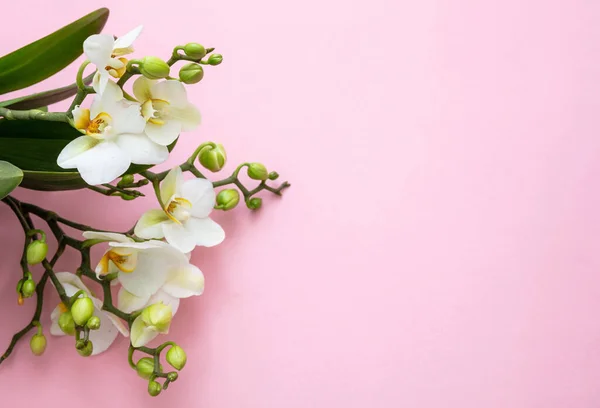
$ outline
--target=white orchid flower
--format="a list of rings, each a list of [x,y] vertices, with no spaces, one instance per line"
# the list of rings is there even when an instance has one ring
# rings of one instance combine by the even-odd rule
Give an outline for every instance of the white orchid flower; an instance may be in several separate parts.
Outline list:
[[[142,105],[141,114],[147,122],[145,132],[151,140],[163,146],[167,146],[174,142],[182,131],[193,131],[200,123],[201,119],[200,114],[196,107],[188,102],[186,90],[183,84],[176,80],[154,81],[141,76],[133,83],[133,92],[136,98]]]
[[[93,296],[92,292],[88,289],[77,275],[67,272],[60,272],[55,275],[62,285],[67,296],[72,296],[79,291],[82,290],[88,295],[93,302],[96,310],[95,313],[100,319],[101,322],[99,330],[90,330],[89,338],[93,344],[93,350],[92,355],[96,355],[108,349],[110,345],[114,342],[119,332],[128,338],[129,333],[123,322],[115,316],[102,310],[102,301]],[[51,320],[52,322],[50,330],[51,334],[57,336],[64,336],[65,334],[60,328],[58,321],[61,314],[67,310],[66,306],[61,302],[51,313]]]
[[[137,296],[130,292],[125,287],[121,287],[118,293],[118,308],[124,312],[129,313],[140,310],[149,305],[161,302],[166,305],[171,306],[173,316],[177,312],[179,305],[181,299],[201,295],[204,290],[204,276],[199,268],[191,264],[178,263],[173,265],[168,271],[166,280],[155,294],[148,296]]]
[[[143,242],[136,242],[123,234],[86,231],[82,234],[87,239],[108,241],[109,248],[102,257],[95,270],[97,275],[101,276],[117,272],[118,280],[125,289],[131,294],[142,299],[146,302],[161,289],[172,276],[173,271],[190,267],[188,257],[177,249],[164,242],[155,240]],[[180,282],[174,282],[174,286]]]
[[[125,172],[131,164],[158,164],[164,162],[168,157],[169,153],[167,148],[151,141],[143,133],[145,121],[141,115],[139,105],[130,103],[124,101],[122,91],[115,83],[110,82],[101,96],[96,95],[90,109],[76,107],[73,111],[74,126],[84,134],[70,142],[59,155],[57,162],[60,167],[67,169],[77,168],[83,179],[90,185],[95,185],[110,182]]]
[[[115,40],[113,36],[108,34],[96,34],[89,37],[84,41],[83,46],[84,52],[89,61],[96,65],[97,69],[97,73],[94,79],[94,88],[98,94],[103,93],[105,89],[110,77],[119,78],[125,73],[126,67],[128,60],[122,57],[133,52],[133,43],[140,34],[144,26],[138,26],[138,27]]]
[[[146,239],[158,239],[165,238],[167,242],[185,253],[190,252],[196,245],[200,246],[211,247],[221,243],[226,236],[222,227],[208,217],[214,207],[216,195],[211,182],[205,179],[192,179],[185,182],[181,169],[177,167],[170,171],[160,186],[160,196],[165,208],[149,210],[142,215],[135,228],[135,234],[139,237]]]

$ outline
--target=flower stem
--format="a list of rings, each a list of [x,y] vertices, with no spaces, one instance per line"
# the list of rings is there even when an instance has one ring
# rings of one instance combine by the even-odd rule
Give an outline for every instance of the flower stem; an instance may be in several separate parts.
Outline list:
[[[40,110],[35,109],[29,110],[13,110],[5,108],[0,108],[0,116],[8,120],[43,120],[47,121],[68,122],[68,117],[66,113],[60,112],[47,112]]]

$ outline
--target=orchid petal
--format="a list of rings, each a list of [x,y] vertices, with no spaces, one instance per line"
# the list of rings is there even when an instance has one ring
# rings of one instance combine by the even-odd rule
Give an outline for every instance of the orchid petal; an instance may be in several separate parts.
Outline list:
[[[174,120],[167,120],[164,124],[160,125],[149,122],[146,124],[145,131],[146,135],[154,142],[164,146],[168,146],[176,140],[181,132],[182,128],[181,122]]]
[[[160,191],[161,201],[165,204],[175,195],[179,195],[182,186],[184,182],[183,174],[181,169],[178,165],[170,171],[160,185]]]
[[[134,347],[140,347],[144,346],[158,336],[158,332],[146,326],[142,319],[140,314],[134,321],[131,328],[131,345]]]
[[[203,218],[208,216],[211,212],[215,204],[216,194],[212,182],[206,179],[196,178],[184,182],[181,189],[181,195],[192,203],[191,213],[194,217]]]
[[[144,213],[136,225],[134,232],[138,237],[146,239],[161,239],[165,237],[162,229],[161,223],[169,221],[169,219],[163,210],[153,209]]]
[[[211,247],[220,244],[225,238],[225,233],[222,227],[210,218],[189,218],[184,225],[186,231],[194,237],[196,245],[200,246]]]
[[[193,265],[190,264],[183,267],[177,268],[173,268],[169,278],[162,287],[162,291],[176,298],[185,298],[202,294],[204,290],[204,276],[200,269]]]

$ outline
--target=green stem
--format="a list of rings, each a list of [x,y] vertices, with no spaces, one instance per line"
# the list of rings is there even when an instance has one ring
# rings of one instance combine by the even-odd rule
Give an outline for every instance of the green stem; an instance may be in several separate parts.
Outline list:
[[[85,90],[86,86],[83,80],[83,74],[85,69],[90,62],[89,60],[85,60],[80,66],[76,75],[76,83],[79,90]]]
[[[37,109],[20,111],[21,110],[12,110],[5,108],[0,108],[0,116],[8,120],[43,120],[47,121],[68,122],[68,117],[66,113],[60,112],[45,112]]]

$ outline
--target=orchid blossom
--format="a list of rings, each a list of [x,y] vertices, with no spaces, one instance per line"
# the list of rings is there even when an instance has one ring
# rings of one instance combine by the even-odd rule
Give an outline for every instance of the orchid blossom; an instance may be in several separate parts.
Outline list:
[[[139,26],[128,33],[116,39],[111,35],[105,34],[96,34],[89,37],[84,41],[83,46],[84,52],[86,56],[97,68],[97,73],[94,79],[93,85],[96,92],[100,94],[104,92],[111,76],[115,78],[119,78],[125,73],[128,60],[122,56],[133,53],[133,43],[141,33],[143,26]]]
[[[141,113],[146,121],[145,132],[151,140],[160,145],[167,146],[174,142],[182,131],[193,131],[200,123],[200,114],[195,106],[188,102],[186,89],[182,83],[176,80],[154,81],[141,76],[133,83],[133,92],[138,101],[142,104]]]
[[[143,214],[135,228],[135,234],[139,237],[146,239],[158,239],[165,238],[169,244],[186,253],[198,246],[212,247],[222,242],[226,236],[222,227],[212,220],[209,216],[215,204],[216,195],[211,182],[205,179],[192,179],[185,182],[181,169],[177,167],[170,171],[160,185],[160,199],[164,205],[164,209],[152,209]]]
[[[158,164],[164,162],[168,157],[168,149],[151,141],[143,133],[145,122],[140,113],[140,106],[123,100],[122,90],[113,82],[109,82],[104,93],[100,96],[96,96],[90,109],[76,107],[73,112],[74,125],[83,135],[70,142],[60,154],[57,160],[58,165],[65,169],[77,168],[83,179],[90,185],[95,185],[110,182],[125,172],[131,164]]]

